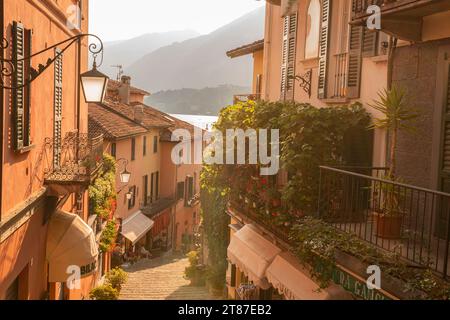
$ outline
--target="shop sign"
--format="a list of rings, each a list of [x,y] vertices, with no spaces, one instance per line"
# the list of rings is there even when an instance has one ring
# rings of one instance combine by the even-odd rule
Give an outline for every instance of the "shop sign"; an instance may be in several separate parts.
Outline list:
[[[383,290],[369,289],[365,280],[342,269],[337,266],[333,266],[331,276],[331,280],[336,284],[342,287],[347,291],[351,293],[356,297],[365,300],[390,300],[394,299],[381,291]],[[319,274],[324,268],[322,264],[317,264],[315,269]]]
[[[96,262],[94,262],[85,266],[81,266],[80,269],[80,275],[83,277],[88,275],[92,273],[97,270]]]
[[[346,290],[350,292],[357,297],[366,300],[392,300],[392,298],[382,293],[381,291],[373,289],[369,289],[365,281],[363,281],[336,267],[332,270],[332,281],[338,285],[342,286]]]

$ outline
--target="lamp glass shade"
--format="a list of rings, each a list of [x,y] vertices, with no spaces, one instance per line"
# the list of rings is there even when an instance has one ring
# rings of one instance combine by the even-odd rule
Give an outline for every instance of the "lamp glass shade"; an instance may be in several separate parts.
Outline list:
[[[129,183],[131,177],[131,173],[126,170],[124,172],[120,173],[120,178],[121,182],[126,184]]]
[[[102,103],[104,99],[106,92],[107,87],[108,77],[97,70],[93,68],[93,70],[87,72],[81,75],[81,82],[85,99],[87,103]]]
[[[130,192],[129,191],[126,195],[127,200],[131,200],[132,198],[132,193]]]

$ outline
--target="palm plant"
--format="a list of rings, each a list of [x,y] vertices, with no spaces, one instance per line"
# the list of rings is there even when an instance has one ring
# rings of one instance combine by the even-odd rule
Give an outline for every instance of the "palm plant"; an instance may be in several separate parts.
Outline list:
[[[406,96],[406,91],[393,86],[390,90],[385,89],[378,94],[379,99],[368,105],[382,114],[382,118],[375,119],[371,128],[385,129],[389,132],[390,146],[390,168],[385,179],[391,181],[400,181],[396,175],[397,171],[397,160],[396,156],[399,131],[414,131],[415,128],[411,125],[411,121],[415,119],[419,116],[417,112],[409,107]],[[394,216],[400,214],[400,202],[401,198],[393,184],[387,182],[381,185],[383,201],[383,210],[384,214]]]
[[[390,169],[387,177],[395,181],[396,176],[397,162],[396,156],[398,136],[399,132],[404,130],[409,131],[414,131],[414,127],[411,125],[411,121],[417,118],[419,114],[409,107],[406,97],[406,91],[393,86],[390,90],[385,89],[381,92],[378,93],[379,99],[368,105],[378,111],[384,116],[374,120],[374,124],[370,128],[386,129],[388,131],[390,139]]]

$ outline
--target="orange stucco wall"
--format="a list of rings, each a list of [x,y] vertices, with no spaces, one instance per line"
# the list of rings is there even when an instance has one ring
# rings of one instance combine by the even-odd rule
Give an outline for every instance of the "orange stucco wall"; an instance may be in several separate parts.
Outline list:
[[[140,204],[144,203],[145,197],[143,183],[143,177],[148,174],[148,192],[147,196],[150,196],[151,178],[152,173],[160,172],[160,187],[161,185],[161,147],[159,141],[159,131],[155,129],[145,134],[147,142],[146,155],[144,156],[143,151],[144,135],[134,136],[136,143],[135,160],[131,160],[131,144],[132,138],[127,138],[122,140],[114,141],[116,144],[116,159],[126,159],[128,163],[127,169],[131,174],[130,182],[125,186],[120,180],[120,174],[124,169],[124,163],[119,160],[116,179],[116,185],[117,191],[122,191],[118,194],[117,203],[116,217],[125,219],[140,210]],[[129,209],[126,197],[129,188],[135,186],[137,187],[136,202],[134,207]],[[158,148],[157,153],[153,153],[153,140],[156,135],[158,138]],[[110,153],[111,141],[109,141],[104,148]],[[161,186],[160,189],[159,187],[161,197]]]
[[[256,52],[253,55],[253,89],[252,93],[257,93],[258,88],[257,87],[258,81],[257,83],[257,78],[259,75],[263,76],[263,62],[264,52],[265,51],[261,50]],[[264,84],[263,77],[261,77],[261,82],[260,87],[262,91],[262,89]]]
[[[32,150],[21,154],[14,151],[12,145],[11,92],[6,89],[3,104],[4,111],[2,152],[3,151],[1,183],[2,187],[0,215],[0,225],[11,218],[29,199],[43,188],[43,174],[50,161],[44,151],[44,139],[53,137],[54,112],[53,108],[54,85],[54,68],[50,67],[31,84],[31,108],[30,122]],[[47,265],[45,255],[47,226],[43,224],[44,208],[41,206],[34,209],[34,214],[23,225],[8,230],[15,231],[0,243],[0,300],[4,295],[6,290],[20,273],[20,298],[25,299],[42,299],[47,289]],[[3,1],[5,32],[9,39],[13,21],[21,22],[26,29],[32,29],[32,52],[39,51],[75,35],[88,32],[88,0],[82,0],[82,21],[81,30],[68,28],[66,22],[70,15],[69,6],[78,3],[73,0],[16,0],[12,1]],[[62,132],[64,137],[66,133],[77,130],[78,116],[80,125],[79,131],[87,134],[87,105],[81,95],[80,115],[77,114],[78,81],[77,68],[77,46],[73,45],[63,54],[63,109]],[[30,63],[35,68],[55,55],[51,49],[49,52],[33,58]],[[87,71],[87,39],[82,39],[81,72]],[[72,194],[63,207],[65,211],[74,211],[75,198]],[[87,191],[84,195],[83,211],[81,215],[86,220],[88,216]],[[78,298],[87,297],[92,285],[87,285],[79,292]],[[10,48],[5,54],[10,56]]]
[[[177,144],[169,142],[162,142],[162,153],[163,159],[161,167],[162,174],[161,187],[161,192],[167,197],[175,197],[177,183],[185,181],[187,176],[195,177],[195,182],[194,194],[199,193],[200,189],[200,174],[202,165],[196,164],[184,164],[176,166],[171,159],[172,148]],[[175,250],[180,250],[181,248],[183,234],[193,235],[194,226],[198,225],[200,221],[200,205],[197,205],[192,208],[190,207],[185,207],[184,200],[178,200],[175,209],[175,217],[173,226],[173,244]],[[194,144],[192,141],[192,161],[193,157]]]
[[[47,231],[47,227],[42,225],[43,217],[44,213],[42,208],[38,208],[30,219],[17,231],[0,244],[0,301],[4,298],[6,291],[13,281],[20,275],[20,282],[28,284],[25,287],[19,290],[19,298],[25,300],[29,299],[34,300],[43,298],[47,288],[46,275],[47,270],[45,256],[45,250]]]

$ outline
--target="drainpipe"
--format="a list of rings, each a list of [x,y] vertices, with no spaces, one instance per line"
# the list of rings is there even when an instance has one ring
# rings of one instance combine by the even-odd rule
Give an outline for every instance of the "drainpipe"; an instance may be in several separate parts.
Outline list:
[[[264,36],[265,42],[264,47],[263,60],[265,61],[265,65],[263,68],[264,94],[264,100],[268,100],[268,96],[269,78],[270,73],[269,70],[269,63],[271,55],[271,47],[270,47],[272,32],[270,21],[272,17],[272,5],[268,4],[266,4],[266,8],[267,12],[265,23],[268,28],[267,34],[267,38],[266,40],[266,35]]]
[[[4,144],[5,142],[4,135],[4,91],[5,89],[1,89],[0,92],[0,141],[2,141],[2,145],[0,149],[0,159],[1,163],[0,170],[0,220],[1,220],[3,204],[3,164],[3,158],[4,160],[3,154]],[[0,41],[3,41],[4,37],[4,1],[0,1]],[[4,57],[4,50],[0,48],[0,58],[3,59]],[[2,69],[3,65],[0,66]]]
[[[172,222],[173,220],[172,227],[172,251],[174,251],[176,250],[177,234],[175,234],[176,226],[176,212],[178,200],[177,197],[178,197],[177,193],[178,173],[178,166],[177,164],[173,164],[175,165],[175,180],[174,191],[175,205],[173,208],[173,212],[172,216],[173,216]]]
[[[392,87],[393,70],[393,66],[396,48],[397,48],[397,43],[398,39],[392,36],[390,36],[389,41],[388,64],[388,68],[387,73],[388,71],[387,80],[387,88],[389,91]]]

